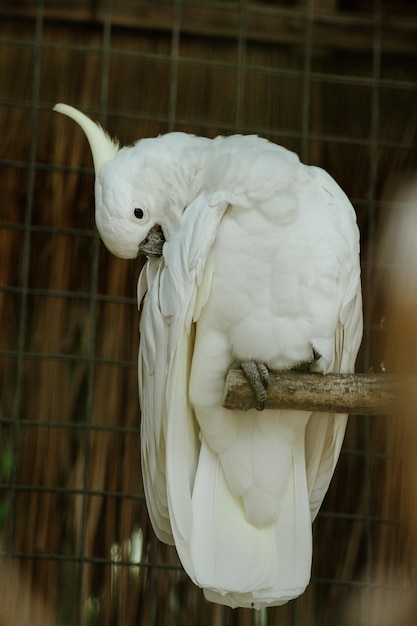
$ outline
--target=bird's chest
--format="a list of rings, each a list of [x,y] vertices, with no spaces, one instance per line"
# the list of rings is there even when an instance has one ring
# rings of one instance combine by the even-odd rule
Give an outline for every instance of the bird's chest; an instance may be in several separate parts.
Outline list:
[[[233,212],[224,216],[211,252],[212,282],[208,305],[218,322],[227,326],[235,324],[248,315],[256,316],[260,319],[282,314],[300,313],[303,308],[306,269],[302,262],[302,250],[292,225],[273,224],[264,222],[253,212],[248,212],[237,219]]]
[[[270,363],[278,367],[310,358],[311,348],[310,339],[319,333],[323,324],[333,328],[337,306],[334,291],[336,269],[334,259],[328,252],[328,246],[314,225],[298,221],[282,223],[261,221],[255,212],[238,220],[233,212],[224,216],[211,252],[208,266],[211,273],[210,293],[200,322],[215,331],[226,335],[234,355],[244,359],[247,355],[264,360],[266,354]],[[325,312],[322,305],[326,301]]]
[[[219,308],[224,308],[226,313],[239,316],[240,312],[248,306],[258,304],[270,298],[270,289],[275,267],[278,261],[276,253],[277,233],[272,233],[265,229],[260,228],[249,230],[243,227],[241,222],[226,214],[221,223],[211,254],[213,273],[211,294]]]

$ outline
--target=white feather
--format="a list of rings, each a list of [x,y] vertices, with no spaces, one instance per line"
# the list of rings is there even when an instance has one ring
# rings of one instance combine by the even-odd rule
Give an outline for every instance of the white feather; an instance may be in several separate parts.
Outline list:
[[[351,205],[334,181],[318,168],[305,168],[294,155],[278,150],[247,137],[237,152],[241,138],[233,137],[231,153],[223,154],[207,174],[208,181],[224,176],[219,215],[215,196],[201,193],[185,211],[180,229],[164,247],[164,258],[157,279],[161,314],[169,328],[164,338],[168,348],[167,355],[151,343],[155,358],[170,364],[164,381],[158,380],[158,389],[166,389],[166,438],[159,452],[166,454],[166,482],[168,507],[175,543],[183,565],[194,582],[204,588],[207,599],[232,606],[256,607],[279,605],[300,594],[309,582],[311,563],[311,526],[326,492],[338,458],[346,424],[346,416],[292,411],[232,412],[222,408],[225,375],[234,359],[258,359],[274,369],[286,368],[313,358],[313,349],[322,355],[315,367],[320,371],[352,371],[361,336],[361,309],[357,230]],[[220,153],[228,140],[217,139],[212,151]],[[150,333],[152,328],[142,324],[142,340]],[[245,144],[253,150],[246,164]],[[143,413],[143,422],[150,421],[152,413]],[[148,379],[152,391],[158,379]],[[281,176],[273,179],[277,167]]]
[[[188,385],[193,343],[193,334],[191,326],[198,286],[203,278],[203,268],[227,204],[222,195],[211,197],[201,194],[184,212],[181,228],[171,240],[165,244],[164,256],[158,263],[159,272],[154,273],[154,278],[144,299],[141,321],[141,339],[139,355],[140,396],[142,400],[142,452],[145,493],[150,499],[151,518],[159,537],[167,519],[171,520],[173,538],[181,559],[189,574],[193,578],[193,566],[189,553],[192,519],[191,499],[198,454],[197,434],[193,411],[188,398]],[[169,514],[160,506],[161,497],[152,498],[152,492],[160,490],[159,476],[167,472],[162,502],[168,501]],[[163,350],[155,350],[154,341],[150,339],[156,330],[164,343]],[[162,474],[155,470],[155,465],[165,468]],[[150,364],[144,373],[141,363]],[[140,279],[140,296],[144,279]],[[156,329],[155,318],[160,328]],[[159,375],[150,375],[151,370]]]
[[[142,306],[139,357],[139,387],[142,417],[142,468],[145,492],[151,521],[160,540],[175,544],[185,569],[209,600],[233,606],[256,607],[280,605],[302,593],[309,581],[312,551],[311,521],[317,514],[335,468],[345,432],[346,416],[298,411],[228,411],[222,407],[226,372],[234,361],[257,360],[274,370],[289,368],[320,355],[313,368],[320,372],[352,372],[362,333],[358,231],[353,208],[344,193],[325,171],[301,164],[296,155],[257,136],[220,137],[210,140],[173,132],[157,138],[140,141],[130,148],[114,149],[115,156],[94,154],[95,161],[101,163],[96,181],[96,222],[107,248],[123,258],[134,257],[152,227],[159,224],[166,238],[161,258],[148,260],[138,281],[138,301]],[[106,138],[103,132],[66,107],[57,108],[77,120],[90,135]]]

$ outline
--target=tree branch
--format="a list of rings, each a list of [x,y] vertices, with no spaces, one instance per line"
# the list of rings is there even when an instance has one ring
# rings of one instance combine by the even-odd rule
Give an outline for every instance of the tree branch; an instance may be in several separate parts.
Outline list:
[[[407,381],[396,376],[385,374],[332,374],[302,373],[289,371],[270,372],[270,381],[265,409],[288,409],[358,414],[380,415],[390,413],[395,405],[396,401],[404,392]],[[255,407],[256,403],[253,391],[240,368],[236,366],[231,368],[227,374],[225,387],[226,391],[224,403],[225,408],[245,411]],[[407,382],[417,385],[417,378],[413,377]]]

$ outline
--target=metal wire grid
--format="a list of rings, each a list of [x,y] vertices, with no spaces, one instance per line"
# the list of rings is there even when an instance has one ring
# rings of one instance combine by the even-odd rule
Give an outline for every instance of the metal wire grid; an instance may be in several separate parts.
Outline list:
[[[295,69],[251,64],[247,58],[247,29],[250,3],[204,3],[224,11],[235,10],[238,4],[237,55],[234,61],[183,56],[181,52],[182,10],[184,6],[201,6],[199,2],[172,1],[172,26],[169,53],[148,52],[112,47],[112,22],[118,3],[105,0],[102,5],[101,47],[44,41],[47,3],[38,0],[33,19],[33,38],[23,39],[7,36],[0,38],[1,44],[33,52],[31,95],[27,98],[0,95],[0,106],[5,108],[20,107],[30,119],[27,160],[12,159],[5,153],[1,159],[1,167],[25,173],[26,199],[23,221],[2,221],[1,226],[7,232],[16,231],[22,234],[20,283],[0,285],[0,293],[18,296],[20,304],[17,321],[17,344],[14,348],[2,347],[0,354],[4,363],[14,366],[13,403],[7,411],[2,408],[0,425],[12,428],[12,462],[10,472],[0,485],[8,495],[8,518],[3,530],[5,544],[3,554],[23,561],[27,559],[69,561],[79,563],[73,623],[86,624],[83,591],[85,566],[90,563],[130,568],[133,563],[116,552],[106,558],[87,555],[85,543],[88,501],[95,496],[142,501],[142,495],[137,492],[89,489],[89,441],[94,431],[138,437],[138,428],[93,423],[88,419],[93,410],[94,385],[98,366],[112,366],[133,372],[137,366],[134,360],[97,356],[96,335],[97,306],[101,303],[136,306],[133,297],[100,293],[100,242],[94,230],[40,225],[33,219],[37,172],[88,174],[92,169],[41,161],[38,157],[38,142],[43,131],[39,116],[48,111],[53,103],[41,98],[42,55],[45,50],[65,50],[76,53],[99,53],[101,58],[100,94],[97,105],[88,107],[106,128],[109,118],[159,123],[169,130],[199,127],[211,131],[214,122],[209,119],[189,119],[178,114],[180,91],[178,82],[179,68],[220,68],[235,72],[237,85],[234,119],[215,121],[217,132],[256,132],[278,140],[286,139],[295,141],[304,160],[308,160],[314,142],[340,143],[363,148],[369,155],[369,196],[352,198],[367,227],[367,252],[364,267],[364,291],[366,300],[371,301],[373,263],[373,244],[377,213],[383,206],[378,189],[378,156],[381,148],[415,151],[415,143],[380,141],[380,113],[381,87],[417,92],[417,84],[411,79],[383,78],[381,69],[383,14],[383,4],[377,0],[365,18],[351,18],[350,26],[368,28],[372,42],[370,74],[362,76],[324,72],[315,69],[313,56],[315,49],[314,29],[319,16],[313,0],[308,0],[297,8],[297,18],[306,25],[301,66]],[[78,555],[16,551],[13,534],[23,512],[18,510],[18,495],[20,491],[81,496],[82,506]],[[22,429],[28,426],[82,432],[84,455],[82,487],[75,489],[45,485],[20,484],[18,478]],[[50,420],[44,421],[22,418],[26,376],[25,364],[28,359],[38,362],[48,361],[83,364],[86,369],[85,402],[85,421],[80,424]],[[90,284],[88,291],[33,288],[30,283],[33,237],[37,233],[87,238],[91,241]],[[31,313],[32,297],[45,298],[53,297],[85,302],[90,322],[87,348],[84,354],[27,350]],[[169,85],[168,108],[165,114],[139,113],[129,104],[125,110],[116,110],[109,105],[109,79],[111,60],[116,57],[131,58],[135,57],[169,64]],[[297,130],[274,129],[268,126],[255,128],[245,122],[245,78],[249,72],[302,79],[302,123]],[[347,136],[342,131],[334,135],[311,130],[312,84],[319,81],[370,88],[370,130],[367,138]],[[376,515],[372,506],[373,464],[376,458],[385,461],[390,460],[386,453],[375,451],[372,444],[372,420],[364,417],[363,446],[359,448],[345,448],[341,461],[349,457],[362,458],[365,490],[363,514],[323,510],[320,519],[341,519],[365,524],[365,578],[361,580],[337,580],[315,577],[315,583],[326,585],[364,586],[371,591],[375,585],[371,565],[374,550],[373,531],[376,523],[396,524],[396,520]],[[149,615],[151,624],[157,623],[157,600],[158,572],[167,569],[181,572],[177,562],[162,562],[157,558],[158,546],[152,541],[151,554],[139,564],[150,570],[152,578]],[[224,608],[212,623],[281,623],[275,613],[254,614],[239,621]],[[371,338],[373,329],[370,317],[365,317],[365,338],[361,366],[367,368],[373,361]],[[295,601],[286,615],[287,623],[296,626],[306,622]],[[342,25],[339,17],[325,16],[329,27]],[[414,28],[414,24],[400,21],[401,29]]]

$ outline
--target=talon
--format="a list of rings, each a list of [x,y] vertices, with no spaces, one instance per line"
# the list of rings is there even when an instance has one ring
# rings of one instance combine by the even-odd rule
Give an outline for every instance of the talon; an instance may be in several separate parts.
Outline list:
[[[321,357],[322,355],[317,351],[316,351],[314,347],[312,348],[313,352],[313,357],[314,361],[318,361]]]
[[[240,361],[240,366],[245,376],[253,389],[257,403],[256,409],[260,411],[264,409],[267,397],[267,390],[269,383],[269,370],[265,364],[254,361]]]

